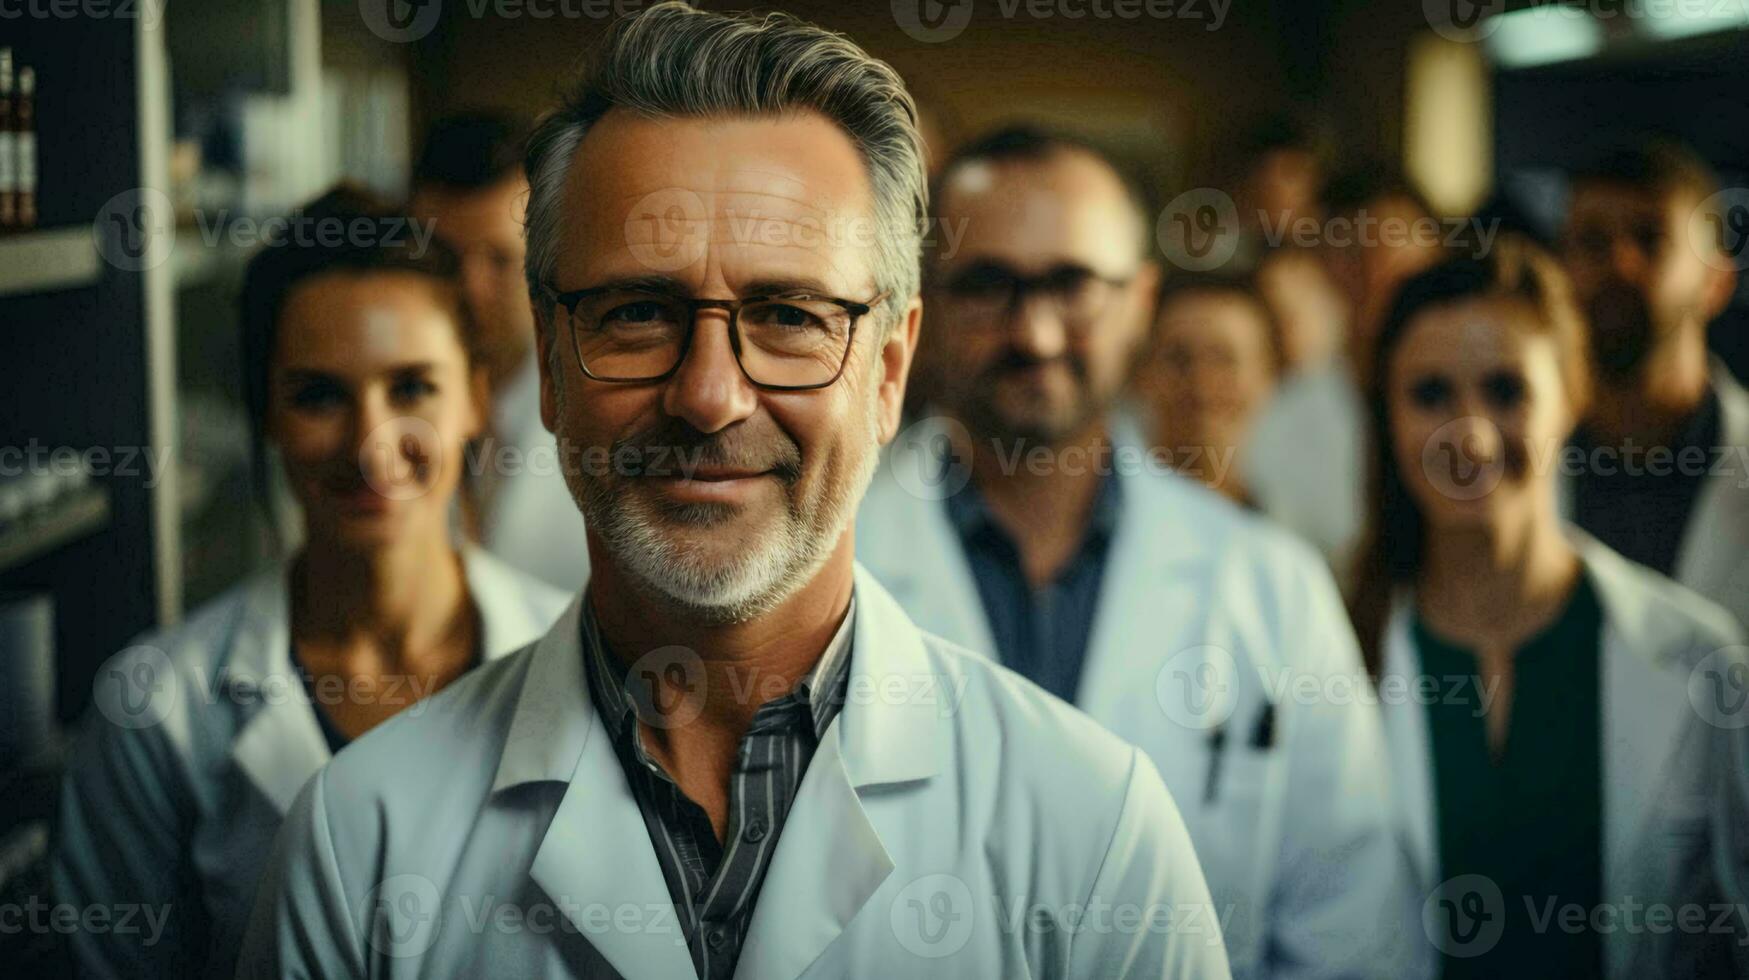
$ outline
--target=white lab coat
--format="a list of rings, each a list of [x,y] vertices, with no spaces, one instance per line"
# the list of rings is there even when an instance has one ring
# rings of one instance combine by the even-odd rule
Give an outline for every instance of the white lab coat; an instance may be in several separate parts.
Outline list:
[[[1386,812],[1390,798],[1379,724],[1353,634],[1328,571],[1311,549],[1187,479],[1123,463],[1140,457],[1128,424],[1119,422],[1114,440],[1131,455],[1118,458],[1123,499],[1077,697],[1079,708],[1151,757],[1183,812],[1217,905],[1223,910],[1228,953],[1238,977],[1398,977],[1413,921],[1390,919],[1408,897],[1408,876]],[[931,472],[925,454],[942,444],[938,420],[907,428],[883,461],[858,516],[858,555],[922,628],[987,655],[996,652],[988,620],[966,556],[941,498],[964,483],[965,470],[946,484],[916,481],[911,474]],[[1274,704],[1276,737],[1272,749],[1249,744],[1267,702]],[[1229,730],[1217,764],[1209,738],[1213,722],[1225,719]],[[1206,714],[1191,710],[1191,678],[1197,695],[1218,694]],[[1215,799],[1206,800],[1211,765],[1219,765]]]
[[[1743,661],[1742,632],[1725,611],[1575,530],[1571,533],[1603,609],[1601,733],[1603,754],[1604,904],[1624,910],[1656,903],[1737,905],[1729,918],[1737,936],[1658,935],[1626,925],[1605,936],[1605,967],[1611,980],[1692,976],[1697,947],[1716,941],[1713,964],[1736,957],[1736,963],[1708,976],[1749,976],[1749,959],[1740,943],[1749,941],[1749,911],[1749,808],[1749,713],[1736,706],[1734,716],[1705,704],[1716,680],[1701,671],[1727,676],[1725,659]],[[1488,935],[1467,918],[1456,922],[1439,903],[1471,889],[1460,883],[1441,891],[1437,819],[1424,704],[1410,697],[1392,697],[1383,704],[1399,812],[1416,879],[1424,927],[1420,976],[1437,975],[1437,942],[1457,953],[1487,950]],[[1406,589],[1396,598],[1385,636],[1380,689],[1388,692],[1395,676],[1405,692],[1421,671],[1411,632],[1413,597]],[[1500,896],[1497,891],[1483,902],[1523,902],[1523,896]]]
[[[1348,575],[1360,537],[1366,529],[1366,486],[1369,444],[1365,403],[1345,356],[1287,378],[1259,415],[1238,460],[1242,482],[1263,513],[1311,543],[1342,576]]]
[[[1673,577],[1682,584],[1729,609],[1745,629],[1749,629],[1749,394],[1722,361],[1715,360],[1710,374],[1721,412],[1721,447],[1731,454],[1722,460],[1722,472],[1710,478],[1698,496],[1683,539]]]
[[[588,577],[589,561],[583,520],[565,482],[554,435],[545,429],[539,413],[539,379],[537,354],[531,351],[524,363],[495,396],[491,430],[482,442],[483,466],[473,485],[481,500],[481,541],[486,548],[515,567],[537,576],[567,593],[577,591]]]
[[[1728,609],[1749,630],[1749,394],[1723,362],[1715,359],[1710,372],[1711,383],[1720,405],[1720,458],[1709,458],[1708,465],[1718,469],[1708,475],[1695,500],[1678,551],[1672,579]],[[1562,509],[1571,515],[1571,483],[1562,484]]]
[[[284,564],[242,583],[169,630],[143,636],[99,669],[96,706],[89,714],[65,778],[52,880],[58,901],[80,907],[148,906],[171,913],[159,937],[147,934],[143,915],[133,913],[138,932],[74,932],[69,939],[83,974],[102,977],[229,976],[258,880],[283,814],[307,779],[327,762],[331,754],[291,655],[286,568]],[[462,549],[468,589],[483,621],[482,650],[489,659],[501,656],[536,638],[563,609],[566,596],[475,548]]]
[[[821,740],[781,832],[736,971],[745,980],[864,977],[1225,977],[1229,974],[1205,886],[1177,811],[1148,760],[1022,679],[919,632],[875,581],[858,569],[848,700]],[[305,788],[286,823],[246,937],[238,977],[614,977],[671,980],[695,975],[650,838],[609,738],[586,691],[579,644],[579,606],[574,603],[543,640],[437,694],[424,714],[393,719],[355,743]],[[1080,926],[1057,930],[1039,915]]]

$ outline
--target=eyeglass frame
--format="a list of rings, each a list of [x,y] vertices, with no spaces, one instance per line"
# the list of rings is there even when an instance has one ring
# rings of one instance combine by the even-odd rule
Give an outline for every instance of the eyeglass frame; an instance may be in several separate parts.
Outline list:
[[[986,323],[979,325],[984,333],[995,334],[1012,329],[1016,313],[1022,309],[1028,297],[1045,293],[1045,283],[1051,278],[1051,274],[1026,277],[1004,274],[1008,282],[1008,296],[1000,311]],[[1088,281],[1098,283],[1111,291],[1105,296],[1099,313],[1082,321],[1073,321],[1068,317],[1063,318],[1064,329],[1071,333],[1087,333],[1109,309],[1118,292],[1132,285],[1136,278],[1135,274],[1121,277],[1109,277],[1082,266],[1081,270]],[[964,300],[948,282],[938,281],[931,285],[931,291],[954,302]]]
[[[574,356],[581,372],[589,379],[606,384],[656,384],[672,379],[684,364],[697,331],[698,312],[705,309],[720,309],[727,313],[730,345],[738,368],[749,384],[766,391],[812,391],[830,387],[842,377],[854,345],[858,323],[889,297],[884,291],[865,303],[803,292],[765,294],[736,299],[692,298],[650,289],[639,289],[622,285],[607,285],[562,292],[547,282],[540,286],[555,304],[564,308]],[[576,305],[585,299],[615,291],[643,292],[669,299],[687,306],[688,326],[673,366],[661,375],[638,378],[608,378],[595,375],[585,364],[575,333]],[[804,297],[838,306],[851,316],[844,351],[837,369],[830,379],[816,385],[775,385],[763,383],[753,378],[743,362],[739,320],[740,310],[748,304]]]

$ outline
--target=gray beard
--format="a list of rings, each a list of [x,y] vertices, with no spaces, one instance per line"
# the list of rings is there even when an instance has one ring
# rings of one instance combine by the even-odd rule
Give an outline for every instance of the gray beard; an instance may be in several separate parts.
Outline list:
[[[725,562],[706,565],[687,552],[664,528],[677,524],[704,529],[730,520],[734,510],[724,505],[707,504],[660,508],[657,513],[644,513],[644,501],[608,482],[564,469],[566,484],[586,523],[622,572],[660,597],[688,622],[719,626],[748,622],[774,610],[811,580],[838,545],[868,487],[879,460],[872,415],[868,417],[869,451],[838,494],[830,486],[813,514],[786,491],[786,509],[777,527],[760,533]],[[561,439],[565,409],[562,391],[559,400]]]

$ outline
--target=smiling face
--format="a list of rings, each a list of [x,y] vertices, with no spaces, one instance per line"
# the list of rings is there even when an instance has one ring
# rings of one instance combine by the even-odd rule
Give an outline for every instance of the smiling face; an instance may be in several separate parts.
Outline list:
[[[413,534],[446,534],[449,507],[463,468],[463,445],[481,430],[484,379],[473,371],[461,342],[454,309],[441,301],[436,287],[425,276],[405,272],[374,272],[365,274],[329,273],[312,278],[291,289],[278,318],[276,347],[269,370],[267,434],[280,451],[293,493],[301,505],[309,538],[352,548],[378,548]]]
[[[889,329],[891,307],[881,306],[856,321],[842,375],[826,388],[775,392],[752,384],[737,361],[723,309],[701,310],[684,360],[666,381],[619,384],[590,379],[579,367],[572,321],[556,303],[542,335],[542,417],[568,449],[565,476],[589,526],[593,562],[607,563],[697,613],[724,620],[743,620],[780,602],[802,585],[831,553],[848,541],[849,523],[874,468],[878,447],[895,433],[919,308],[913,300],[899,326]],[[873,203],[864,163],[846,134],[824,117],[807,111],[773,118],[647,118],[612,109],[590,128],[572,162],[565,191],[563,224],[552,286],[558,292],[625,286],[695,299],[740,299],[755,295],[822,296],[866,303],[876,297]],[[620,316],[621,321],[647,323],[646,306]]]
[[[958,248],[937,258],[930,295],[932,323],[954,354],[952,369],[943,372],[941,401],[975,432],[995,438],[1057,444],[1077,436],[1108,409],[1127,378],[1137,346],[1144,337],[1157,270],[1141,257],[1142,228],[1120,178],[1091,154],[1064,149],[1035,160],[969,161],[951,171],[940,204],[943,224],[965,230]],[[1017,283],[1024,283],[1021,301],[1003,310]]]
[[[1574,426],[1574,410],[1563,377],[1559,344],[1551,333],[1537,331],[1529,304],[1503,297],[1480,297],[1426,310],[1409,323],[1387,362],[1385,385],[1392,449],[1403,483],[1432,530],[1496,526],[1519,520],[1532,509],[1551,502],[1556,468],[1550,465]]]
[[[1270,326],[1256,300],[1232,291],[1198,291],[1170,297],[1157,314],[1154,350],[1138,374],[1136,387],[1153,409],[1155,443],[1177,455],[1192,450],[1207,450],[1225,454],[1242,447],[1251,424],[1275,388],[1277,371]]]

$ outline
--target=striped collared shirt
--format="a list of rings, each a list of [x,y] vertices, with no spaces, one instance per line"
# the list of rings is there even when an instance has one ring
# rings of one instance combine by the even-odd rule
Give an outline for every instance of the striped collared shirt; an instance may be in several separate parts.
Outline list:
[[[649,703],[648,680],[631,676],[605,647],[587,596],[582,604],[582,644],[590,694],[603,719],[644,820],[700,980],[727,980],[733,975],[765,874],[801,780],[823,735],[843,705],[848,685],[855,606],[854,595],[843,622],[812,671],[788,693],[760,706],[740,742],[729,786],[728,826],[720,843],[705,811],[685,794],[646,750],[638,722],[638,705]],[[758,690],[758,677],[747,679],[748,690]]]

